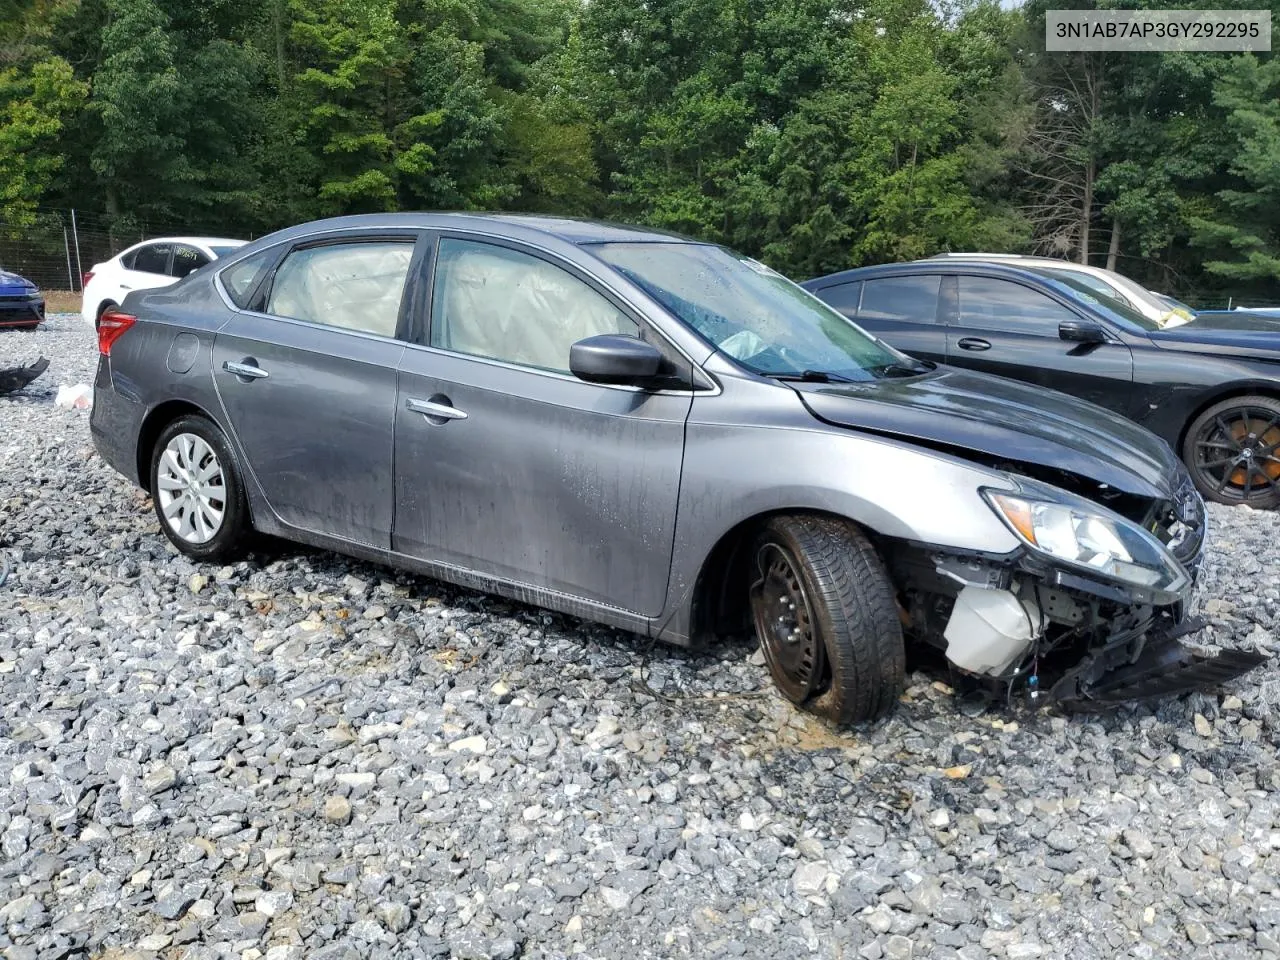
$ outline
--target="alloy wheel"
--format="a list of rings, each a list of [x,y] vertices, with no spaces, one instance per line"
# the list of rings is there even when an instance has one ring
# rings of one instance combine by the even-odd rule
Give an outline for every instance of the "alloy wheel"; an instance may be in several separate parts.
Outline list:
[[[1224,411],[1205,423],[1195,439],[1194,467],[1208,488],[1220,495],[1247,502],[1280,493],[1280,414],[1261,408],[1244,406]]]
[[[178,433],[168,442],[159,460],[156,493],[164,521],[178,538],[197,545],[209,542],[221,530],[226,510],[226,484],[222,466],[215,452],[204,439],[194,433]]]
[[[764,543],[758,551],[756,558],[756,578],[751,587],[750,595],[757,635],[777,686],[786,697],[796,703],[803,703],[817,691],[825,671],[825,656],[823,644],[817,633],[813,611],[796,559],[777,543]]]

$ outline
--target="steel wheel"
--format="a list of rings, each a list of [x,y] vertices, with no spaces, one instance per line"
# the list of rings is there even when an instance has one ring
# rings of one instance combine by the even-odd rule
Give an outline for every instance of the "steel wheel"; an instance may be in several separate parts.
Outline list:
[[[1221,502],[1253,503],[1274,501],[1280,494],[1280,411],[1249,404],[1241,404],[1214,414],[1203,421],[1194,435],[1190,461],[1202,489]]]
[[[824,647],[815,627],[815,617],[795,558],[778,543],[766,542],[760,546],[756,556],[756,574],[750,594],[757,635],[777,686],[786,697],[796,703],[804,703],[818,690],[826,671]]]
[[[198,545],[207,543],[217,535],[224,522],[227,497],[223,468],[216,453],[206,441],[196,434],[183,432],[172,436],[160,456],[157,472],[156,496],[163,520],[175,536],[188,543]]]

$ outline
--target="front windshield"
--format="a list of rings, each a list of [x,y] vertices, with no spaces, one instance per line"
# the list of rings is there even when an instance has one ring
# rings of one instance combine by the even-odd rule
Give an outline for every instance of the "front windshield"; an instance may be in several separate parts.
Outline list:
[[[594,252],[647,292],[706,341],[753,372],[768,376],[860,381],[925,372],[930,368],[882,343],[785,277],[760,263],[717,246],[674,242],[623,242],[594,245]]]
[[[1088,306],[1112,321],[1124,327],[1146,331],[1158,330],[1164,325],[1140,312],[1125,301],[1102,293],[1093,285],[1083,281],[1081,277],[1070,271],[1064,271],[1051,268],[1036,268],[1031,270],[1053,283],[1060,292]]]

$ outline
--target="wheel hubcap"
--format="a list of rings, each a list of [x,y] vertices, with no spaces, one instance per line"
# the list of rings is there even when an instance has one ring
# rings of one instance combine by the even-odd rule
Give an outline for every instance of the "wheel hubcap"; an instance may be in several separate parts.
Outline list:
[[[1218,495],[1224,494],[1246,501],[1280,492],[1280,415],[1258,408],[1242,407],[1222,413],[1204,426],[1196,442],[1196,467],[1202,477]]]
[[[166,524],[177,537],[192,544],[204,544],[213,538],[221,528],[225,514],[225,479],[218,457],[206,441],[195,434],[181,433],[172,438],[162,452],[157,473],[157,498]]]
[[[823,648],[816,635],[814,615],[796,562],[789,552],[775,544],[764,544],[756,556],[756,577],[750,591],[757,636],[776,683],[785,696],[797,703],[804,702],[816,691],[823,675],[825,664]]]

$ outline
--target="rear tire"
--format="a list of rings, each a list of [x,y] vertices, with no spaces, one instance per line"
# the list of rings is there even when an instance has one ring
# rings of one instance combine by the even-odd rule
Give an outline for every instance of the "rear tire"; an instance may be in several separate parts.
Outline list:
[[[840,724],[879,719],[892,710],[905,685],[905,649],[894,589],[875,548],[854,525],[837,519],[800,515],[771,519],[756,540],[750,562],[749,593],[756,633],[773,678],[781,693],[803,708]]]
[[[252,534],[248,505],[236,460],[221,430],[211,420],[199,415],[187,415],[175,420],[163,429],[153,449],[150,474],[152,499],[162,530],[179,551],[195,560],[220,563],[243,557]]]
[[[1228,399],[1209,408],[1193,421],[1186,434],[1182,454],[1197,488],[1205,499],[1228,505],[1246,504],[1257,509],[1280,507],[1280,400],[1265,396],[1255,395]]]

